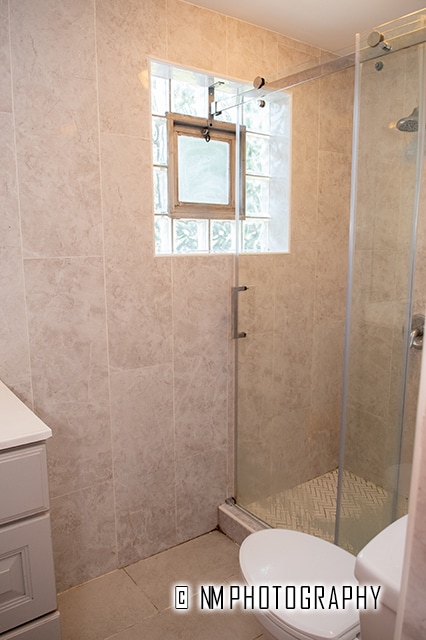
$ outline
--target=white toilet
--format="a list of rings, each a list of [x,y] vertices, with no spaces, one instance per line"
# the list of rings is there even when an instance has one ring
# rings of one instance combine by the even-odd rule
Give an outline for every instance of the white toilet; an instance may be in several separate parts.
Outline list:
[[[362,640],[379,640],[392,637],[392,633],[383,630],[392,629],[395,623],[396,607],[401,579],[407,517],[404,516],[375,537],[356,557],[331,543],[304,533],[282,529],[265,529],[249,535],[243,542],[240,549],[240,565],[245,580],[248,586],[271,585],[304,585],[345,586],[355,589],[362,585],[381,585],[379,599],[380,607],[374,611],[370,608],[358,611],[355,606],[330,610],[313,607],[309,609],[278,607],[253,611],[263,629],[263,634],[267,640],[354,640],[359,637],[361,620]]]

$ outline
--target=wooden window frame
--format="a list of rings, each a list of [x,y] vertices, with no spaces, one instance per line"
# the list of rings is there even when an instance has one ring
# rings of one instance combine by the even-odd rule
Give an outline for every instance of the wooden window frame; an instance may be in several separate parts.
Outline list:
[[[235,124],[212,119],[206,119],[175,113],[167,112],[168,161],[169,216],[173,218],[187,218],[233,220],[236,216],[236,202],[239,201],[239,218],[243,219],[245,215],[245,146],[246,129],[243,125],[238,128],[239,134],[240,173],[238,182],[239,198],[236,198],[236,177],[235,173],[237,146],[237,134]],[[229,204],[220,204],[196,202],[184,202],[178,200],[178,139],[180,135],[202,137],[204,129],[207,129],[211,139],[223,141],[229,143],[230,156],[229,179]]]

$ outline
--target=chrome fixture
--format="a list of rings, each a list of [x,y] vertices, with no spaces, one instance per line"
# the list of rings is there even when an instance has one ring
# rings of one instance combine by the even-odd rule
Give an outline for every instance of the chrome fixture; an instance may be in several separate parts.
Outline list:
[[[373,48],[377,46],[386,51],[391,51],[391,45],[384,40],[384,35],[377,30],[371,32],[367,39],[367,44]]]
[[[216,87],[226,84],[224,81],[217,81],[208,87],[208,91],[209,113],[209,119],[212,120],[216,116],[221,115],[222,112],[217,108],[217,102],[215,92]],[[207,140],[207,136],[204,136],[207,142],[209,141],[210,137]]]
[[[243,285],[244,286],[236,286],[232,288],[233,296],[233,307],[232,311],[233,319],[233,338],[236,339],[244,338],[247,336],[246,332],[240,332],[238,329],[238,296],[239,292],[247,291],[248,287]]]
[[[424,325],[425,321],[425,316],[422,314],[415,314],[412,318],[409,347],[414,349],[421,350],[423,346]]]
[[[265,84],[266,83],[265,78],[264,78],[260,76],[256,76],[256,77],[253,82],[253,87],[258,90],[262,88]]]

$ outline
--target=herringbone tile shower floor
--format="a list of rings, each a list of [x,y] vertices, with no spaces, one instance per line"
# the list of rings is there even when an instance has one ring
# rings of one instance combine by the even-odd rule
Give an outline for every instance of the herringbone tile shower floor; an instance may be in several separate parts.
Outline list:
[[[247,506],[249,511],[272,526],[302,531],[330,541],[334,541],[338,474],[338,468],[309,481]],[[344,471],[340,516],[342,531],[348,530],[349,535],[345,535],[341,544],[350,552],[357,553],[365,541],[371,538],[374,533],[382,529],[381,522],[392,509],[392,494],[381,487],[350,472]],[[407,501],[401,498],[398,505],[398,510],[401,515],[406,512]]]

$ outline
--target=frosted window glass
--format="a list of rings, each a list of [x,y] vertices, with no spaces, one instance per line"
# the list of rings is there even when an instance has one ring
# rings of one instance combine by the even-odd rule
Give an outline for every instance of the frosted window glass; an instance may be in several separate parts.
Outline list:
[[[178,139],[178,198],[180,202],[215,204],[225,205],[229,204],[230,184],[229,180],[230,168],[230,144],[226,142],[212,139],[208,142],[202,137],[198,138],[180,135]]]

